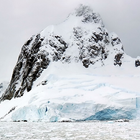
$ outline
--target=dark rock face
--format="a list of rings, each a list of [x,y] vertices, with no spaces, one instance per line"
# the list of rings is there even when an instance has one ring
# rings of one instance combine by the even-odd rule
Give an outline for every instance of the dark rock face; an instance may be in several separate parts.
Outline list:
[[[112,46],[122,45],[121,46],[121,50],[125,51],[124,50],[124,49],[121,41],[119,37],[115,35],[112,35],[111,38],[111,42]]]
[[[2,95],[5,91],[9,83],[10,82],[4,82],[0,83],[0,98]]]
[[[114,46],[118,44],[120,44],[121,40],[117,37],[114,38],[113,37],[111,42],[112,46]]]
[[[135,67],[136,67],[140,66],[140,60],[136,60],[135,63]]]
[[[57,61],[60,60],[62,55],[65,51],[67,47],[67,45],[60,36],[54,36],[52,39],[56,41],[49,40],[49,42],[48,44],[51,48],[56,50],[51,54],[49,54],[46,50],[40,49],[44,46],[42,44],[44,39],[40,37],[40,34],[37,35],[29,39],[23,46],[16,65],[14,69],[10,84],[9,85],[6,91],[2,96],[0,100],[4,100],[8,99],[9,100],[16,97],[21,97],[26,89],[28,93],[32,89],[33,83],[40,75],[44,69],[46,69],[51,61]],[[57,39],[58,44],[55,44],[56,42]],[[58,45],[61,44],[61,46]],[[51,55],[51,57],[48,56]]]
[[[122,59],[123,54],[119,54],[115,55],[114,61],[114,65],[118,65],[121,66],[122,64],[121,57]]]
[[[114,65],[118,65],[121,66],[122,65],[122,61],[124,53],[124,49],[120,39],[117,35],[116,36],[115,34],[111,36],[111,44],[113,47],[115,52],[117,52],[115,56],[114,57]]]
[[[82,60],[83,66],[85,66],[87,69],[90,64],[93,64],[100,60],[101,61],[107,58],[108,54],[108,52],[105,47],[105,45],[108,45],[110,43],[108,33],[104,30],[100,28],[97,30],[99,30],[98,34],[97,32],[92,32],[91,36],[87,39],[88,38],[83,38],[83,36],[86,36],[86,32],[85,32],[79,27],[75,28],[74,29],[74,35],[76,42],[77,40],[77,44],[79,47],[79,58],[81,62]]]
[[[87,23],[98,23],[102,24],[102,27],[104,27],[104,25],[99,14],[93,12],[93,11],[90,7],[82,5],[80,5],[78,9],[76,11],[76,16],[82,16],[83,17],[82,22]]]

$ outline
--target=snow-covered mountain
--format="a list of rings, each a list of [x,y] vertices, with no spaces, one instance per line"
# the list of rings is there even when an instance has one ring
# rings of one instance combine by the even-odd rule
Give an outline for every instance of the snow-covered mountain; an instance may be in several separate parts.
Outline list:
[[[105,65],[106,59],[111,61],[110,63],[117,65],[122,65],[122,60],[121,60],[124,56],[123,46],[120,40],[116,34],[112,33],[112,34],[108,33],[107,29],[105,28],[101,18],[98,14],[94,13],[93,10],[86,6],[81,6],[72,14],[70,14],[68,18],[62,23],[58,25],[52,25],[48,27],[38,34],[30,38],[23,46],[16,66],[14,70],[10,85],[5,94],[3,95],[2,100],[9,99],[15,97],[19,97],[23,95],[25,90],[30,91],[35,80],[39,77],[43,70],[49,67],[52,62],[56,62],[60,61],[63,63],[81,63],[86,69],[91,65],[95,65],[96,63],[101,66]]]
[[[49,26],[38,34],[30,38],[23,46],[16,65],[14,69],[10,84],[0,99],[1,100],[0,109],[5,108],[0,114],[1,119],[14,121],[25,120],[37,121],[40,120],[52,121],[69,120],[94,120],[123,119],[121,118],[131,119],[138,118],[139,114],[140,101],[139,94],[140,89],[138,84],[140,75],[139,73],[140,68],[134,66],[139,66],[139,60],[136,60],[125,54],[123,46],[118,36],[114,33],[109,33],[105,27],[99,14],[95,13],[90,7],[81,5],[74,13],[70,14],[66,20],[60,24]]]

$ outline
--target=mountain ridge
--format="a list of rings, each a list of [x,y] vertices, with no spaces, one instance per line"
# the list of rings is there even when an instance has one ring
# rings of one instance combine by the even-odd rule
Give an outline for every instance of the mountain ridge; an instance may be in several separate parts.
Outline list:
[[[14,69],[10,84],[4,95],[2,96],[1,100],[10,99],[17,97],[21,97],[24,93],[25,90],[30,91],[35,80],[39,77],[43,70],[47,68],[51,62],[56,61],[61,61],[64,63],[71,63],[71,61],[82,62],[84,67],[88,68],[90,65],[94,64],[100,60],[101,65],[105,65],[103,61],[112,53],[114,53],[114,65],[122,65],[121,58],[122,60],[124,52],[123,50],[123,46],[119,37],[115,34],[109,35],[108,31],[107,31],[99,14],[94,13],[90,7],[81,5],[76,11],[75,13],[69,15],[69,17],[63,23],[56,25],[49,26],[45,29],[35,36],[31,37],[23,46],[16,65]],[[110,47],[112,50],[112,52],[108,49]]]

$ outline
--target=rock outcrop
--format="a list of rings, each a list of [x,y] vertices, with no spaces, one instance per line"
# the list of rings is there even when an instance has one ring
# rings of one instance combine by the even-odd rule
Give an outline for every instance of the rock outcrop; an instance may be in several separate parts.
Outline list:
[[[135,65],[136,67],[140,66],[140,60],[138,59],[136,60],[135,61]]]
[[[9,83],[10,82],[5,82],[5,81],[1,83],[0,84],[0,98],[2,95],[2,93],[4,93]]]

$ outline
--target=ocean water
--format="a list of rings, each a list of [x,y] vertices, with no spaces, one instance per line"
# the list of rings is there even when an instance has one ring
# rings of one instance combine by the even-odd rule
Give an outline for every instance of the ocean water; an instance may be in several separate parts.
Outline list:
[[[103,121],[105,122],[59,122],[55,123],[39,122],[0,122],[0,140],[140,140],[140,121],[120,122],[109,121],[107,122]]]

